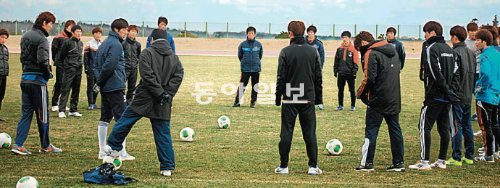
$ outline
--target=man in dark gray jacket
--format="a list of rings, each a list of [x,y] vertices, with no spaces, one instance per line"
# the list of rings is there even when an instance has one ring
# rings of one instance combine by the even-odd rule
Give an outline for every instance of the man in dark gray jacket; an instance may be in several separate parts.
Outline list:
[[[128,35],[126,39],[122,43],[124,51],[125,63],[125,67],[127,87],[126,98],[128,105],[132,101],[136,88],[138,69],[139,56],[141,51],[141,43],[135,39],[139,31],[138,27],[135,25],[130,25],[128,28]]]
[[[5,44],[6,40],[9,38],[9,34],[7,30],[3,29],[0,29],[0,108],[1,110],[2,102],[3,100],[5,95],[6,83],[7,77],[9,73],[9,62],[8,64],[9,56],[9,51],[7,47]],[[0,118],[0,121],[6,121],[2,118]]]
[[[474,156],[474,142],[473,131],[471,121],[471,104],[474,85],[474,80],[476,64],[476,58],[474,52],[468,48],[465,42],[467,35],[466,29],[461,26],[454,26],[450,31],[451,40],[459,69],[460,81],[454,89],[460,100],[459,104],[453,104],[452,107],[454,117],[453,128],[457,134],[452,135],[452,157],[446,161],[446,165],[457,166],[462,166],[462,163],[473,164]],[[462,158],[462,136],[464,140],[465,152],[465,156]]]
[[[126,109],[121,118],[114,127],[108,139],[109,148],[107,150],[108,155],[114,157],[118,157],[118,152],[123,148],[122,143],[136,122],[143,117],[149,118],[152,125],[158,158],[160,162],[160,173],[164,176],[170,176],[175,168],[174,152],[170,132],[170,124],[172,105],[172,100],[179,88],[183,79],[184,71],[181,63],[177,55],[175,55],[167,41],[167,34],[165,30],[155,29],[151,34],[153,42],[149,48],[145,49],[141,52],[139,64],[140,69],[141,80],[134,99]]]

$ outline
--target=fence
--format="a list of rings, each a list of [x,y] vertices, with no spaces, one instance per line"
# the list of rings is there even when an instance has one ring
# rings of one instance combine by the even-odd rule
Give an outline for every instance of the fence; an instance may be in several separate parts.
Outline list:
[[[254,26],[257,30],[258,38],[273,39],[282,32],[286,31],[287,23],[236,23],[188,22],[173,22],[168,24],[168,32],[175,37],[208,38],[245,38],[245,31],[248,26]],[[340,24],[314,24],[318,29],[317,36],[323,40],[327,40],[340,39],[340,36],[343,31],[350,31],[353,35],[363,30],[371,32],[376,38],[381,35],[385,36],[385,32],[388,27],[393,27],[397,29],[397,38],[401,40],[422,40],[423,34],[421,25],[362,25],[354,24],[350,25]],[[0,27],[8,30],[11,35],[21,35],[32,27],[33,22],[29,20],[25,21],[0,21]],[[82,26],[84,35],[90,35],[92,29],[97,26],[102,28],[105,35],[110,31],[110,25],[111,21],[79,21],[78,24]],[[139,36],[148,36],[151,32],[157,26],[157,22],[131,21],[128,23],[136,25],[140,28]],[[65,23],[57,21],[54,25],[50,34],[55,35],[63,29]],[[452,26],[444,26],[444,31],[448,31]],[[443,32],[446,38],[449,38],[448,32]]]

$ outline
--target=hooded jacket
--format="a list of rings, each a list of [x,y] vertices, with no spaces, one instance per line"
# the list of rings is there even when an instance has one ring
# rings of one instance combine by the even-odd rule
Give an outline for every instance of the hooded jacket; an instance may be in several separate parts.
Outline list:
[[[476,63],[476,58],[474,52],[468,48],[464,42],[461,42],[452,46],[456,56],[457,62],[459,66],[459,81],[457,87],[455,91],[462,104],[470,105],[472,100],[472,95],[474,91],[474,82]]]
[[[125,89],[125,68],[124,53],[122,45],[123,38],[122,40],[117,32],[110,31],[107,38],[101,45],[97,51],[96,59],[94,63],[94,74],[96,78],[96,84],[100,86],[101,92],[110,92]]]
[[[164,92],[174,97],[178,90],[183,79],[184,71],[181,63],[177,55],[175,55],[166,40],[158,39],[148,48],[144,49],[141,53],[139,63],[139,69],[141,80],[137,88],[135,96],[130,106],[133,111],[139,114],[149,118],[155,119],[170,120],[172,103],[170,101],[164,105],[160,105],[161,97]]]
[[[9,51],[6,45],[0,44],[0,76],[8,76],[9,74],[9,62],[8,64],[9,58]]]
[[[340,76],[355,76],[358,70],[359,59],[359,55],[358,52],[350,42],[347,47],[342,45],[343,46],[338,47],[335,55],[334,64],[334,74]]]
[[[125,69],[128,70],[136,70],[138,66],[140,53],[141,53],[141,44],[137,40],[133,40],[128,37],[126,37],[126,38],[122,43],[124,51],[125,63]]]
[[[64,42],[72,37],[72,33],[67,31],[64,29],[61,33],[54,37],[51,48],[52,58],[54,62],[54,66],[56,66],[60,63],[56,60],[58,60],[60,50]]]
[[[386,41],[377,41],[370,44],[365,54],[363,55],[364,61],[363,72],[364,70],[364,78],[357,92],[357,97],[361,99],[368,106],[378,112],[387,115],[395,115],[401,112],[400,73],[400,61],[394,47]]]
[[[489,46],[483,50],[483,51],[480,55],[480,61],[481,67],[478,79],[476,83],[476,100],[488,103],[494,105],[500,105],[500,47],[496,46]]]
[[[291,42],[291,44],[281,50],[279,57],[277,76],[276,97],[280,99],[283,95],[284,104],[287,101],[304,101],[313,104],[322,104],[322,73],[320,56],[318,52],[314,47],[307,45],[303,36],[296,36]],[[300,95],[296,89],[303,87],[303,95]]]
[[[83,43],[79,39],[72,37],[71,39],[64,41],[64,42],[59,52],[59,56],[57,57],[57,61],[60,62],[58,66],[62,66],[64,69],[69,68],[81,68],[83,63],[82,60],[83,47]]]
[[[263,54],[263,49],[261,43],[254,39],[255,40],[249,40],[247,39],[240,44],[238,48],[238,57],[240,61],[241,71],[242,72],[261,72],[261,61]]]
[[[316,37],[313,41],[309,42],[306,36],[306,40],[307,44],[308,44],[316,48],[320,56],[321,61],[321,65],[323,66],[325,61],[325,57],[324,46],[321,40],[320,40]]]
[[[426,54],[425,52],[426,60],[424,66],[425,100],[433,100],[438,102],[455,103],[460,101],[454,90],[457,86],[460,74],[458,71],[459,67],[452,48],[446,44],[444,38],[441,36],[435,36],[428,39],[426,43],[430,45],[426,49]]]

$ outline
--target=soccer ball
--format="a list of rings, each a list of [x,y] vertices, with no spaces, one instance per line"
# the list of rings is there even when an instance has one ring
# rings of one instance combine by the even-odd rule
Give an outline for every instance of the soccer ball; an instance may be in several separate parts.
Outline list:
[[[229,127],[231,123],[229,117],[225,116],[222,116],[218,118],[218,124],[219,128],[224,129],[230,128]]]
[[[16,188],[38,188],[40,187],[38,182],[34,177],[30,176],[26,176],[19,179],[16,185]]]
[[[189,142],[193,141],[195,134],[194,130],[192,128],[188,127],[184,128],[180,131],[180,139],[183,141]]]
[[[114,170],[116,170],[120,169],[123,163],[122,159],[120,157],[116,158],[110,156],[107,156],[103,157],[103,163],[109,163],[113,164],[114,168]]]
[[[9,148],[11,144],[11,139],[10,135],[9,135],[6,133],[0,133],[0,148]]]
[[[339,155],[342,151],[343,150],[343,146],[341,142],[337,139],[333,139],[329,141],[328,141],[326,145],[326,148],[329,153],[333,155]]]

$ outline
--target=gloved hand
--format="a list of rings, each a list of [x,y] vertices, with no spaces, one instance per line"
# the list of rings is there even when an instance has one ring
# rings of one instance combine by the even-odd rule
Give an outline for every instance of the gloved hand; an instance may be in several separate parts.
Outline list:
[[[94,83],[93,90],[95,93],[99,93],[100,91],[100,86],[96,83],[95,85]]]
[[[171,102],[172,98],[170,95],[165,92],[161,95],[160,101],[160,105],[163,106],[163,105]]]
[[[353,75],[353,79],[356,79],[356,75]]]
[[[280,106],[281,104],[281,95],[276,94],[275,104],[276,106]]]
[[[43,76],[45,80],[48,80],[53,78],[53,74],[49,72],[48,74],[44,74],[44,76]]]
[[[337,73],[334,73],[334,77],[338,78],[337,77]]]

